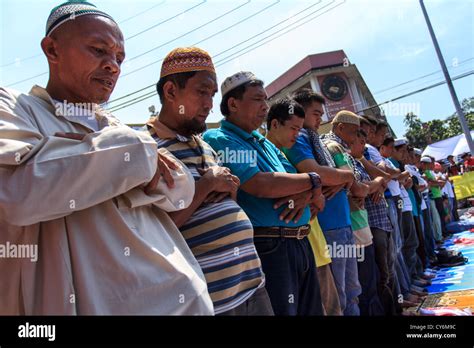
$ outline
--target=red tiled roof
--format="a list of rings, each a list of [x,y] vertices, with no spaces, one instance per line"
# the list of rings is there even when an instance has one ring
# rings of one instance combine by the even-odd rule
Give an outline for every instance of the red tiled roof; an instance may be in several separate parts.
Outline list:
[[[339,50],[335,51],[309,55],[303,59],[272,82],[265,88],[269,98],[271,97],[290,84],[311,70],[343,65],[344,61],[347,57],[343,50]]]

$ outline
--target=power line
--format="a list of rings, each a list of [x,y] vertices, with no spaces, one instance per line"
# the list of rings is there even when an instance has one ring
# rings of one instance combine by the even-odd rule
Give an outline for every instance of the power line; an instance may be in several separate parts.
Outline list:
[[[441,85],[446,84],[445,80],[439,82],[425,87],[397,97],[391,99],[379,104],[370,106],[357,112],[358,113],[374,108],[378,107],[385,104],[416,94],[420,93],[427,90],[437,87]],[[452,80],[456,80],[464,78],[474,74],[474,70],[471,70],[456,76],[452,78]]]
[[[128,62],[136,59],[155,50],[164,46],[168,44],[186,36],[212,23],[239,9],[247,5],[251,2],[251,0],[247,0],[245,3],[241,4],[234,8],[230,10],[199,26],[173,39],[152,48],[127,60]]]
[[[435,77],[428,80],[422,81],[417,83],[411,84],[411,86],[397,89],[390,93],[393,93],[398,94],[403,93],[408,90],[420,87],[426,84],[433,83],[439,81],[439,77]],[[458,73],[462,73],[465,71],[458,71]],[[468,67],[468,70],[472,68],[473,67]],[[382,97],[384,98],[386,98],[386,96]],[[380,97],[381,100],[383,98],[381,97]]]
[[[437,87],[446,83],[444,80],[439,82],[422,88],[403,95],[399,96],[378,104],[370,106],[361,110],[357,111],[357,113],[361,113],[367,110],[369,110],[380,106],[412,95],[417,94],[430,89]],[[124,102],[122,107],[117,106],[108,110],[111,112],[115,112],[128,107],[145,100],[150,98],[156,95],[155,91],[144,94],[144,95],[135,98],[133,102]],[[456,76],[452,78],[453,81],[461,79],[469,76],[474,74],[474,70],[471,70]]]
[[[331,8],[304,22],[300,23],[296,26],[273,38],[257,46],[251,47],[268,38],[295,24],[293,23],[259,40],[252,44],[245,47],[240,51],[250,48],[250,49],[236,56],[237,57],[229,58],[240,52],[236,52],[216,62],[217,66],[221,66],[247,53],[268,43],[292,31],[313,20],[341,5],[345,3],[346,0]],[[321,10],[335,2],[334,0],[328,4],[324,6],[304,17],[299,20],[301,20]]]
[[[144,30],[125,39],[126,40],[133,38],[140,35],[144,33],[177,17],[178,17],[183,14],[190,11],[199,6],[200,6],[206,2],[208,0],[203,0],[202,2],[187,9],[173,16],[169,17],[162,21]],[[48,72],[46,71],[34,76],[29,77],[19,81],[6,85],[6,87],[10,87],[18,84],[24,82],[28,81],[37,77],[42,76],[48,74]],[[41,55],[40,53],[39,56]]]
[[[389,100],[379,104],[364,109],[357,112],[362,112],[366,110],[370,109],[413,95],[436,87],[446,83],[442,81],[417,90]],[[125,105],[122,107],[116,106],[110,111],[117,111],[152,97],[156,93],[153,91],[139,97],[135,98],[136,102],[129,101],[129,103],[126,102],[121,104],[120,106]],[[456,76],[452,80],[457,80],[474,74],[474,70],[472,70]],[[240,56],[240,55],[231,59],[227,60],[230,56],[221,60],[222,64],[216,65],[216,67],[224,64]],[[254,49],[263,45],[287,33],[288,31],[280,35],[265,42],[258,46],[253,48]],[[289,30],[289,31],[293,30],[309,21],[309,20],[305,22]],[[342,3],[318,15],[319,16],[326,12],[327,12],[342,4]],[[473,59],[474,58],[470,58],[462,61],[460,65],[464,63]],[[407,84],[415,80],[410,80],[396,86]],[[423,75],[422,78],[438,73],[436,72],[425,75]],[[249,50],[241,54],[241,55],[245,54],[249,52]],[[388,88],[383,90],[388,90]],[[312,18],[312,20],[316,18]]]
[[[231,50],[234,48],[239,46],[244,43],[249,41],[254,38],[259,36],[268,31],[289,20],[302,13],[319,4],[322,1],[318,1],[318,2],[310,6],[291,16],[286,19],[275,24],[253,36],[219,53],[212,58],[214,58],[221,55],[226,52]],[[323,8],[328,6],[329,4],[334,3],[334,0],[330,3],[322,7],[302,18],[300,20],[305,18],[310,15],[321,10]],[[294,22],[286,27],[282,28],[284,29],[294,24]],[[269,36],[276,34],[274,33]],[[262,40],[264,39],[260,39],[260,41]]]
[[[180,16],[204,4],[208,0],[203,0],[203,1],[179,13],[160,22],[141,31],[125,39],[129,40],[138,36],[167,22],[171,21],[171,20]]]
[[[11,62],[0,66],[0,68],[4,68],[15,64],[20,61],[25,61],[33,59],[39,57],[43,55],[42,53],[40,53],[24,58],[18,58]]]
[[[395,89],[393,88],[399,87],[418,80],[424,78],[440,73],[443,70],[437,70],[437,71],[427,74],[399,84],[395,85],[391,87],[386,88],[375,92],[374,95],[379,94],[388,90]],[[472,57],[458,63],[456,67],[455,65],[454,68],[474,59],[474,57]]]
[[[153,9],[162,5],[166,2],[166,0],[162,0],[160,3],[156,4],[149,8],[136,14],[129,17],[118,22],[120,24],[124,23],[145,13]],[[40,53],[24,58],[18,58],[11,62],[6,64],[0,65],[0,68],[2,68],[13,65],[17,63],[17,61],[21,60],[22,62],[35,58],[43,56],[43,55],[44,54]]]
[[[470,74],[471,70],[466,70],[457,76],[462,78],[467,76]],[[357,108],[363,103],[361,102],[357,102],[346,106],[347,107],[354,107],[357,111]],[[374,108],[378,106],[389,102],[394,100],[392,100],[373,106],[371,106],[362,110],[354,112],[359,113],[368,109],[369,108]],[[424,81],[425,84],[430,82],[438,80],[438,78],[434,80]],[[425,88],[424,86],[423,88]],[[397,91],[396,93],[398,93]]]
[[[192,44],[194,46],[206,41],[230,29],[250,19],[272,7],[276,5],[281,1],[279,0],[278,0],[274,2],[255,13],[225,28],[220,30],[217,32],[199,41]]]
[[[249,16],[226,28],[203,39],[198,42],[191,45],[194,46],[200,43],[205,41],[210,38],[216,36],[216,35],[225,31],[232,27],[237,25],[259,14],[280,2],[280,0],[279,0],[269,5]],[[152,87],[156,85],[153,83],[136,91],[129,93],[125,95],[112,100],[107,103],[108,105],[117,101],[128,97],[135,94]],[[121,76],[123,77],[154,64],[163,60],[165,58],[162,58],[159,60],[151,63],[141,67],[140,68],[123,75]]]
[[[249,19],[255,16],[272,7],[280,2],[280,0],[278,0],[273,3],[267,6],[247,17],[235,23],[228,27],[217,32],[191,45],[194,46],[211,38]],[[130,96],[138,93],[149,88],[153,87],[157,83],[153,83],[136,91],[129,93],[125,95],[112,100],[107,103],[109,105],[119,100],[121,100]],[[161,59],[150,63],[126,74],[122,75],[122,77],[126,76],[130,74],[143,69],[149,66],[157,63],[165,59],[161,58]]]
[[[157,92],[153,91],[144,94],[133,99],[114,106],[110,108],[110,111],[117,111],[152,97]],[[302,23],[300,23],[296,26],[292,28],[272,39],[267,41],[257,47],[262,46],[267,43],[289,32],[294,30],[310,21],[315,19],[323,14],[328,12],[345,3],[345,1],[334,6],[320,14]],[[286,26],[278,31],[256,42],[257,43],[289,27],[290,26]],[[315,13],[335,2],[336,1],[332,1],[332,2],[311,13],[310,15]],[[301,11],[287,19],[288,20],[301,13],[309,9],[307,8]],[[238,44],[232,47],[238,47],[241,43],[249,41],[247,39]],[[153,84],[142,89],[143,90],[155,86]],[[221,64],[222,65],[236,58],[234,58],[226,61]],[[234,54],[231,55],[221,60],[222,61],[227,59]],[[250,51],[243,52],[241,55],[248,53]],[[136,92],[128,94],[129,96],[136,93]],[[220,53],[212,57],[213,58],[221,54]],[[262,33],[268,31],[268,29],[261,32]],[[221,52],[227,52],[229,49],[226,50]],[[276,25],[280,24],[285,21],[283,21]],[[116,101],[120,98],[113,100]],[[217,68],[220,65],[216,65]],[[302,18],[309,17],[306,16]]]
[[[156,85],[156,83],[154,83],[135,91],[128,94],[115,99],[111,101],[108,101],[107,104],[108,105],[112,103],[130,96],[145,90]]]
[[[162,5],[167,1],[165,0],[163,0],[159,3],[154,5],[149,8],[138,13],[129,17],[118,22],[120,24],[122,24],[130,20],[148,12],[153,9],[158,7]]]
[[[32,76],[22,80],[16,82],[8,85],[6,85],[6,87],[10,87],[21,83],[24,82],[28,81],[35,78],[49,74],[47,73],[49,72],[44,72],[37,75],[33,76]]]
[[[219,31],[217,34],[219,34],[255,16],[272,7],[280,2],[280,0],[278,0],[273,3],[265,7],[259,11],[243,19],[224,29]],[[164,57],[157,60],[151,62],[134,70],[133,70],[122,75],[122,78],[142,70],[158,63],[164,60]],[[205,41],[212,37],[216,36],[216,33],[215,33],[195,43],[191,44],[191,46],[196,46],[196,45]]]
[[[434,75],[440,72],[440,70],[434,72],[424,75],[423,75],[417,78],[410,80],[404,82],[391,87],[385,88],[384,89],[377,92],[373,93],[373,95],[379,94],[383,91],[387,91],[395,88],[418,80],[430,76]],[[149,85],[131,93],[125,95],[113,100],[108,102],[107,104],[123,99],[140,92],[155,86],[157,84],[155,83]],[[474,57],[467,59],[460,62],[459,62],[458,66],[454,67],[456,68],[461,65],[465,64],[465,63],[474,59]],[[228,62],[224,62],[222,63],[215,66],[221,66],[227,63]],[[265,44],[266,43],[264,43],[254,48],[257,48]],[[240,54],[239,56],[232,58],[234,59],[240,57]],[[246,52],[241,55],[248,53]],[[119,105],[114,106],[115,107]],[[226,59],[229,57],[225,58]]]
[[[293,18],[315,6],[322,1],[318,1],[310,6],[305,8],[302,10],[284,20],[277,23],[278,24],[273,25],[257,34],[235,45],[230,48],[220,52],[213,56],[214,58],[252,39],[289,20]],[[220,31],[197,42],[191,45],[194,46],[203,42],[212,37],[237,25],[250,18],[255,16],[280,2],[276,0],[276,2],[245,18]],[[155,82],[141,89],[136,91],[112,100],[107,103],[110,104],[127,97],[149,88],[155,86]],[[123,77],[144,69],[149,66],[153,65],[163,60],[164,58],[159,59],[161,60],[154,61],[146,65],[131,71],[121,76]],[[325,6],[309,14],[309,15],[313,14],[333,3],[335,2],[333,1]],[[288,26],[280,30],[280,31],[288,27]],[[299,20],[306,18],[306,16]],[[276,34],[274,33],[269,36]],[[270,37],[268,36],[263,39]]]
[[[273,3],[269,5],[249,16],[235,23],[228,27],[217,32],[191,45],[194,46],[211,38],[249,19],[256,16],[279,3],[281,1],[278,0]],[[152,87],[156,85],[153,82],[152,84],[130,93],[107,102],[108,105],[117,101],[123,99],[140,92]],[[144,69],[148,67],[164,60],[164,57],[158,60],[150,63],[137,69],[131,71],[121,76],[123,77]],[[225,15],[249,3],[247,2],[228,12],[220,16],[221,18]],[[179,38],[174,39],[163,44],[159,46],[165,45]],[[182,36],[187,35],[186,33]]]
[[[127,107],[153,96],[156,95],[157,92],[155,91],[151,91],[139,96],[121,103],[114,106],[109,109],[109,111],[115,111],[122,108],[121,106]],[[144,99],[140,99],[144,97],[146,98]]]
[[[190,33],[202,28],[206,25],[211,23],[225,16],[250,3],[251,1],[252,0],[248,0],[248,1],[236,7],[213,19],[198,27],[197,27],[190,31],[174,39],[153,48],[148,51],[136,56],[131,58],[126,61],[129,61],[135,59],[156,49],[172,42],[189,34]],[[155,86],[155,84],[151,84],[134,92],[128,94],[120,97],[108,102],[107,104],[109,104],[119,100],[123,99],[132,95],[138,93],[151,87]],[[278,3],[278,1],[274,3],[274,4]],[[262,11],[260,11],[256,13],[260,13]],[[118,105],[124,105],[122,104],[124,103],[120,104]],[[274,5],[269,6],[270,7]]]

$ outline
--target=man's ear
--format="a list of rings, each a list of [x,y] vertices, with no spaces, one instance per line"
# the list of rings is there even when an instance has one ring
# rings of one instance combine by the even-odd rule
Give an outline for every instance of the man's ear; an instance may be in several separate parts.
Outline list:
[[[59,54],[58,53],[57,46],[57,42],[52,38],[48,36],[42,39],[41,43],[41,47],[43,51],[46,56],[49,63],[56,64],[58,61]]]
[[[171,81],[167,81],[163,86],[163,96],[164,100],[166,100],[170,102],[172,102],[175,100],[176,96],[177,86]]]
[[[237,106],[236,102],[237,102],[236,98],[232,97],[230,97],[227,102],[227,105],[230,112],[237,112],[238,107]]]
[[[273,119],[271,122],[270,126],[272,127],[269,129],[277,129],[278,121],[279,120]]]

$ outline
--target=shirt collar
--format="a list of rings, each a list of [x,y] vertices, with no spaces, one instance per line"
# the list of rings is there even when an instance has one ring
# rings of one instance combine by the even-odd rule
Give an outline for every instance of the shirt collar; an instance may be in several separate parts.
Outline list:
[[[226,129],[232,132],[237,135],[241,138],[248,141],[249,140],[255,140],[259,142],[259,143],[263,143],[264,142],[266,138],[257,131],[255,130],[251,132],[253,133],[249,133],[232,123],[224,119],[224,120],[221,121],[221,127],[222,129]]]
[[[29,94],[38,98],[42,100],[47,103],[50,110],[56,117],[63,117],[73,122],[78,123],[90,129],[90,126],[85,122],[78,122],[78,118],[70,118],[62,112],[62,108],[56,107],[57,101],[56,103],[46,90],[46,89],[38,85],[34,85],[30,91]],[[97,120],[100,128],[101,129],[109,125],[114,125],[119,123],[112,114],[97,104],[94,104],[96,113],[95,114]]]
[[[308,127],[304,127],[300,129],[300,133],[302,133],[306,132],[308,134],[311,132],[318,136],[319,136],[318,130],[315,130]]]
[[[345,141],[341,138],[338,136],[331,130],[329,134],[330,136],[331,137],[340,144],[347,150],[349,149],[349,147]]]
[[[147,122],[148,129],[153,137],[155,134],[159,139],[167,140],[176,139],[181,142],[188,142],[192,140],[192,138],[181,135],[171,129],[159,120],[159,118],[155,118]]]

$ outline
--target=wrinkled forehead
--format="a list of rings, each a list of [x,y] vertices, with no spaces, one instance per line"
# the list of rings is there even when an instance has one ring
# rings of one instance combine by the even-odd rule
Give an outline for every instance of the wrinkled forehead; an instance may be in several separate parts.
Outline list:
[[[91,15],[82,16],[63,24],[62,26],[58,28],[52,33],[52,37],[59,38],[64,37],[73,42],[81,42],[85,40],[94,40],[103,41],[111,46],[117,46],[123,50],[124,46],[124,40],[122,32],[116,23],[112,20],[103,16]]]

